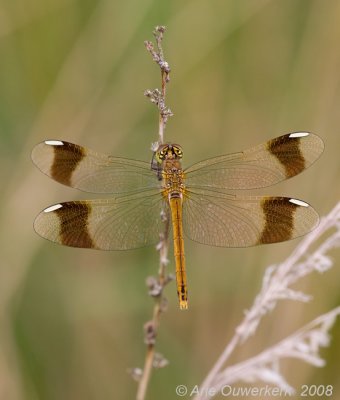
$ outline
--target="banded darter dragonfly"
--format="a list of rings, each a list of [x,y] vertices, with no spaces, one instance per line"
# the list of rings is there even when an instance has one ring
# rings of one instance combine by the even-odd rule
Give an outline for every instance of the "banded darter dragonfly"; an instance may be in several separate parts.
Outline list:
[[[166,226],[172,227],[177,287],[180,309],[188,308],[187,280],[184,247],[184,235],[192,240],[206,245],[228,247],[244,247],[284,241],[304,235],[317,226],[319,218],[315,210],[305,202],[291,197],[255,196],[232,194],[227,192],[261,188],[275,184],[298,174],[310,166],[321,154],[324,148],[323,141],[316,135],[306,132],[296,132],[281,136],[244,151],[220,156],[201,161],[185,169],[181,165],[183,153],[178,144],[161,144],[155,152],[152,163],[103,155],[75,144],[58,140],[47,140],[35,146],[32,152],[33,163],[45,174],[60,183],[86,192],[112,194],[110,198],[66,202],[55,204],[43,210],[35,219],[34,228],[39,235],[51,241],[67,246],[105,250],[126,250],[157,244]],[[165,213],[166,219],[172,223],[166,224],[160,213]]]

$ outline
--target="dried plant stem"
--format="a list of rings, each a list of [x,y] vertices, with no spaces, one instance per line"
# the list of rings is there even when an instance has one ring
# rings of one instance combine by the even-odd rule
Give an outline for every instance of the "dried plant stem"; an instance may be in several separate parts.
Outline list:
[[[168,228],[169,222],[164,211],[160,216],[164,224],[164,231],[160,233],[160,241],[157,247],[160,255],[160,261],[157,279],[154,277],[148,277],[147,284],[149,289],[149,293],[155,300],[152,319],[144,325],[145,336],[144,340],[147,346],[144,366],[139,381],[136,400],[144,400],[145,398],[153,367],[164,367],[168,362],[162,357],[158,356],[157,365],[155,365],[155,359],[157,355],[155,351],[155,347],[161,315],[165,310],[167,301],[163,294],[163,290],[166,284],[173,279],[167,274],[166,269],[168,262]],[[158,107],[159,113],[159,121],[158,140],[153,149],[155,151],[158,146],[164,142],[164,133],[167,121],[172,114],[171,110],[165,106],[166,89],[166,85],[169,81],[170,68],[168,64],[164,59],[162,44],[163,35],[165,31],[165,27],[161,26],[157,26],[153,32],[156,42],[156,51],[151,41],[145,41],[145,45],[155,62],[159,65],[161,72],[161,89],[146,90],[144,94]]]
[[[340,307],[320,317],[295,334],[257,356],[242,363],[227,367],[227,362],[236,348],[244,343],[250,336],[255,334],[257,328],[263,316],[272,311],[279,300],[287,299],[307,302],[311,300],[311,296],[290,288],[301,278],[313,272],[323,273],[331,268],[333,264],[327,253],[332,249],[340,247],[340,203],[338,203],[330,213],[321,219],[319,226],[301,241],[294,251],[285,261],[278,265],[268,267],[264,277],[262,287],[251,308],[247,311],[243,320],[236,329],[235,333],[200,386],[200,394],[194,397],[194,400],[201,400],[213,397],[205,394],[212,388],[216,389],[216,393],[223,384],[228,384],[238,381],[253,381],[260,380],[265,381],[271,376],[271,382],[285,390],[293,391],[279,371],[277,365],[280,358],[291,357],[301,359],[313,365],[322,366],[322,361],[318,355],[316,343],[319,343],[319,348],[327,343],[327,330],[333,323],[336,316],[340,314]],[[302,340],[299,332],[311,332],[312,340],[310,345]],[[324,321],[324,326],[318,330],[313,327]],[[265,354],[268,365],[257,361],[262,360]],[[287,352],[287,342],[291,343],[290,352]],[[318,241],[322,236],[323,242],[318,245]]]
[[[332,310],[318,317],[291,335],[274,345],[266,349],[255,356],[219,371],[215,378],[211,387],[215,389],[214,394],[210,395],[206,389],[201,386],[199,395],[194,397],[194,400],[207,400],[219,393],[223,386],[230,385],[240,381],[247,382],[251,382],[260,381],[275,385],[282,391],[291,396],[295,394],[295,390],[285,380],[281,374],[279,368],[279,361],[286,358],[302,360],[316,367],[322,367],[326,364],[319,354],[319,349],[328,345],[330,341],[329,332],[330,328],[334,325],[336,319],[340,314],[340,307],[337,307]]]
[[[158,89],[150,90],[146,90],[144,94],[149,97],[151,102],[156,104],[158,108],[159,112],[159,133],[158,144],[164,143],[164,132],[168,118],[173,115],[170,108],[166,107],[165,103],[166,91],[166,86],[170,79],[170,68],[168,62],[164,59],[164,55],[162,47],[162,43],[163,37],[165,30],[165,26],[157,26],[153,33],[156,40],[156,44],[157,50],[155,50],[153,43],[150,41],[145,41],[144,43],[148,52],[150,53],[153,59],[159,66],[161,73],[161,91]]]
[[[143,372],[142,376],[139,382],[136,400],[144,400],[145,398],[146,392],[148,385],[150,379],[153,362],[155,350],[155,348],[153,345],[149,345],[147,349]]]
[[[164,143],[164,133],[166,122],[164,118],[164,116],[160,111],[159,118],[159,141],[160,143]],[[161,69],[161,77],[162,85],[161,96],[164,101],[165,101],[166,93],[166,74],[163,69],[162,71]]]

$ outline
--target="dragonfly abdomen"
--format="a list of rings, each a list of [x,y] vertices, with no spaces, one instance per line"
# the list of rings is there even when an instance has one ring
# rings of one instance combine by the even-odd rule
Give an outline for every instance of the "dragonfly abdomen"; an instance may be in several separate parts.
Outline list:
[[[182,213],[182,198],[181,193],[174,191],[176,192],[169,193],[169,201],[171,212],[173,232],[174,250],[174,254],[176,265],[176,275],[177,291],[179,300],[180,308],[183,309],[188,309],[187,284],[185,262],[184,243],[183,236]]]

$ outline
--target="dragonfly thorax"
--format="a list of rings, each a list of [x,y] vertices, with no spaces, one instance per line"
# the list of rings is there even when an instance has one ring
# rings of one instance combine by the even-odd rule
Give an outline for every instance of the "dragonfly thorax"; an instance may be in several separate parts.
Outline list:
[[[181,162],[177,159],[165,159],[162,164],[162,178],[164,191],[164,195],[168,197],[169,195],[171,196],[176,195],[183,194],[185,188],[184,181],[184,174],[181,166]]]

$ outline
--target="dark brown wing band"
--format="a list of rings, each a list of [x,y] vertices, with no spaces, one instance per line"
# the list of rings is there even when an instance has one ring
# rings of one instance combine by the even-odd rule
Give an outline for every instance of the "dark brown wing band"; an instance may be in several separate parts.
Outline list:
[[[67,202],[49,207],[38,215],[34,223],[34,227],[37,233],[46,238],[55,242],[68,246],[86,248],[97,248],[93,240],[89,231],[89,221],[91,214],[91,204],[88,202],[76,201],[78,202]]]
[[[303,171],[306,167],[306,162],[304,157],[300,148],[301,137],[294,137],[291,135],[286,135],[270,140],[267,144],[267,148],[271,154],[272,154],[277,158],[284,168],[287,178],[293,177]]]
[[[295,213],[299,205],[295,202],[299,202],[297,200],[283,197],[269,197],[262,200],[261,205],[265,221],[264,227],[258,240],[258,244],[274,243],[288,240],[294,237],[294,227]],[[305,203],[301,202],[299,203],[303,204]]]
[[[62,146],[57,145],[53,146],[54,152],[54,158],[50,174],[52,178],[61,183],[66,185],[71,186],[71,178],[73,173],[86,154],[84,148],[75,144],[67,142],[62,142]]]

